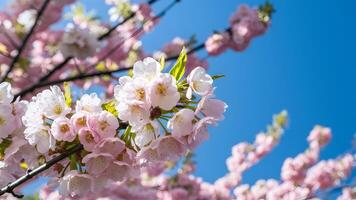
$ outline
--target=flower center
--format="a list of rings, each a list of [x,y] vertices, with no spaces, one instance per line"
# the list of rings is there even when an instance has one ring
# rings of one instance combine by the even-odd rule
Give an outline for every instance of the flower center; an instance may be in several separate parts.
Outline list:
[[[167,95],[167,88],[164,84],[160,83],[159,83],[156,88],[156,92],[161,95],[163,96]]]
[[[145,94],[145,90],[142,88],[140,88],[136,90],[136,97],[137,99],[142,101],[143,99],[144,101]]]
[[[60,125],[60,129],[61,133],[65,134],[66,133],[70,130],[70,128],[68,124],[62,124],[64,125]]]
[[[85,126],[86,124],[86,119],[83,115],[83,117],[78,118],[76,122],[77,125],[80,126]]]
[[[54,106],[54,112],[55,114],[60,115],[61,114],[63,110],[61,106],[58,104]]]
[[[106,121],[100,121],[99,124],[100,129],[103,131],[109,126],[109,123]]]
[[[93,143],[94,142],[94,138],[91,133],[90,131],[86,131],[86,133],[85,140],[89,143]]]

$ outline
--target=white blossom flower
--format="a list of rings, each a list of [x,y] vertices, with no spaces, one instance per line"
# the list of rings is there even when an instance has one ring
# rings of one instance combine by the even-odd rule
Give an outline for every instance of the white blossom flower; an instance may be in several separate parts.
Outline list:
[[[0,85],[0,103],[4,103],[9,104],[11,103],[14,97],[11,91],[11,87],[10,83],[6,82],[2,82]]]
[[[160,63],[159,63],[154,59],[150,57],[148,57],[143,60],[144,61],[138,61],[134,64],[133,69],[133,78],[142,78],[148,81],[154,80],[154,79],[160,75],[160,71],[161,67]]]
[[[20,24],[24,26],[25,31],[29,31],[31,29],[35,22],[37,14],[37,10],[35,9],[28,9],[30,10],[26,10],[19,14],[18,19],[17,17],[17,22]]]
[[[141,148],[145,146],[155,139],[159,136],[159,123],[156,121],[151,121],[151,122],[144,125],[142,126],[134,127],[133,126],[131,130],[136,133],[134,140],[135,144],[139,147]]]
[[[89,30],[84,29],[77,27],[72,27],[63,35],[62,42],[60,46],[60,51],[63,55],[64,57],[68,57],[72,56],[82,60],[88,57],[93,56],[96,52],[96,51],[100,44],[97,39],[95,35],[91,34]]]
[[[54,149],[55,145],[55,140],[51,134],[49,134],[48,130],[34,127],[27,127],[24,131],[25,138],[29,143],[31,145],[36,147],[39,153],[45,154],[46,153],[50,150],[48,149]]]
[[[42,108],[41,108],[37,99],[38,96],[36,96],[32,98],[31,102],[28,103],[27,109],[23,117],[22,116],[22,121],[25,127],[31,127],[38,128],[38,129],[42,127],[44,123],[44,119],[42,111]]]
[[[118,103],[118,106],[117,104],[116,109],[119,114],[119,118],[123,121],[129,122],[130,125],[135,126],[139,126],[145,124],[149,121],[149,118],[150,114],[148,110],[144,108],[140,102],[134,101],[130,103]]]
[[[187,81],[189,85],[186,96],[190,99],[192,95],[192,91],[193,91],[197,94],[203,96],[209,93],[212,88],[212,86],[213,80],[211,76],[207,74],[205,69],[201,67],[196,67],[196,68],[192,70],[192,72],[188,75],[187,80]]]
[[[152,106],[155,107],[157,106],[165,110],[170,110],[174,107],[175,107],[178,102],[180,98],[180,95],[177,89],[176,82],[176,81],[172,75],[168,74],[161,74],[155,79],[154,79],[150,88],[150,98]]]
[[[60,116],[64,116],[69,113],[71,109],[66,105],[65,99],[63,94],[61,90],[58,86],[51,86],[50,89],[45,90],[41,93],[37,95],[38,97],[39,105],[41,108],[45,116],[51,119],[54,119]]]
[[[116,88],[114,92],[115,94],[116,100],[121,103],[125,102],[129,103],[133,101],[137,101],[143,104],[144,107],[149,108],[150,106],[148,96],[148,90],[147,81],[141,78],[137,78],[130,81],[125,81],[124,85],[120,85],[116,86]]]
[[[167,126],[168,128],[172,129],[172,136],[176,137],[177,138],[191,134],[191,133],[193,129],[193,122],[195,114],[193,110],[185,108],[181,110],[174,115],[173,118],[168,121]]]
[[[101,99],[98,97],[96,93],[91,93],[90,95],[88,94],[84,94],[76,103],[76,112],[82,111],[93,112],[98,112],[102,111],[101,105],[102,103]]]

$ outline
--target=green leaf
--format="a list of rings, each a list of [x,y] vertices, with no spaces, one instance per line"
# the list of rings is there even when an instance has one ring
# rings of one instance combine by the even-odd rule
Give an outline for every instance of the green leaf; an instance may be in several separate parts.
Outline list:
[[[63,86],[64,88],[64,93],[65,101],[67,106],[71,107],[72,101],[71,89],[69,84],[68,82],[64,82]]]
[[[178,81],[182,78],[185,72],[185,70],[187,59],[187,53],[184,47],[183,48],[175,64],[172,69],[171,69],[169,73]]]
[[[130,137],[129,137],[131,133],[131,126],[127,126],[126,130],[125,131],[121,137],[122,140],[125,141],[125,142],[128,146],[130,143],[130,139],[129,141]]]
[[[160,59],[160,64],[161,66],[160,71],[164,71],[163,70],[165,66],[165,58],[163,55]]]
[[[109,112],[115,116],[118,117],[118,113],[116,109],[116,104],[115,100],[110,100],[112,101],[109,101],[105,103],[102,104],[103,111],[104,110],[105,110]]]
[[[0,160],[3,160],[5,155],[5,152],[6,148],[7,148],[11,145],[12,141],[7,139],[3,139],[1,143],[0,144]]]
[[[75,153],[74,155],[70,155],[69,157],[70,161],[70,169],[72,170],[76,170],[77,168],[77,161]]]
[[[131,68],[128,72],[128,76],[131,77],[133,77],[133,70]]]
[[[213,75],[212,78],[214,80],[225,77],[225,75]]]

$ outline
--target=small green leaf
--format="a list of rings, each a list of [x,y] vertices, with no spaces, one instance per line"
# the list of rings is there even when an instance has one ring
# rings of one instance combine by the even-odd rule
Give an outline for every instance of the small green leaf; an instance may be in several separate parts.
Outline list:
[[[103,111],[104,110],[105,110],[109,112],[115,116],[118,117],[118,113],[115,106],[116,106],[116,104],[115,100],[110,100],[112,101],[109,101],[105,103],[102,104]]]
[[[133,77],[133,70],[131,68],[128,72],[128,76],[131,77]]]
[[[131,126],[127,126],[126,130],[125,131],[121,137],[122,140],[125,141],[125,142],[128,146],[130,143],[130,139],[129,141],[131,132]]]
[[[161,66],[160,71],[164,71],[163,70],[165,66],[165,58],[163,55],[160,60],[160,64]]]
[[[219,79],[225,77],[225,75],[213,75],[212,78],[214,80]]]
[[[7,148],[11,145],[12,141],[7,139],[3,139],[1,143],[0,144],[0,161],[4,159],[5,153],[6,148]]]
[[[171,69],[169,73],[178,81],[182,78],[185,72],[185,70],[187,59],[187,53],[184,47],[183,48],[175,64],[172,69]]]
[[[77,161],[75,153],[74,155],[70,155],[69,157],[70,161],[70,169],[72,170],[76,170],[77,168]]]
[[[63,86],[64,88],[64,93],[65,101],[67,106],[71,107],[72,101],[71,89],[69,84],[68,82],[64,82]]]

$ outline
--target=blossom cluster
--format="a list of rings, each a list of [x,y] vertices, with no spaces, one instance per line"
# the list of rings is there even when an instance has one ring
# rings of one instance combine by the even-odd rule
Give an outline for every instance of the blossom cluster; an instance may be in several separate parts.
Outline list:
[[[38,154],[28,154],[26,153],[34,150],[25,140],[23,136],[23,126],[21,120],[21,118],[26,110],[27,105],[27,101],[21,101],[17,98],[14,102],[14,97],[11,91],[11,86],[8,82],[4,82],[0,84],[0,178],[0,184],[1,186],[5,185],[14,180],[21,174],[22,174],[26,171],[21,167],[21,163],[26,162],[30,167],[36,166],[36,160]]]
[[[351,154],[346,154],[336,159],[318,161],[319,157],[320,148],[326,145],[331,140],[331,132],[330,128],[320,126],[316,126],[311,132],[308,137],[309,147],[305,152],[298,155],[294,158],[288,158],[285,160],[281,170],[281,180],[280,182],[274,179],[264,180],[259,180],[252,186],[244,184],[234,189],[234,193],[238,199],[254,200],[255,199],[306,199],[315,197],[318,191],[327,189],[339,185],[341,181],[349,176],[355,164],[355,157]]]
[[[350,154],[346,154],[336,159],[318,161],[318,157],[305,169],[300,167],[300,173],[305,173],[305,178],[297,183],[292,180],[283,180],[283,174],[280,180],[275,179],[259,180],[253,185],[244,184],[241,179],[242,173],[261,159],[265,153],[270,153],[273,147],[277,144],[286,124],[286,113],[285,111],[274,117],[273,123],[268,128],[267,133],[259,133],[254,143],[250,144],[245,142],[239,143],[232,148],[233,155],[227,159],[227,163],[230,173],[219,179],[214,183],[205,182],[202,178],[192,175],[195,167],[190,153],[186,155],[182,164],[176,172],[171,175],[164,173],[166,170],[170,170],[172,164],[167,162],[163,165],[156,165],[152,168],[144,168],[139,175],[123,182],[112,182],[99,192],[80,199],[96,199],[100,198],[107,199],[164,200],[168,199],[175,200],[185,199],[192,200],[200,199],[215,200],[219,199],[228,200],[257,200],[261,199],[272,200],[279,200],[284,199],[289,200],[312,199],[316,200],[323,199],[323,192],[334,186],[340,186],[340,181],[350,175],[351,170],[354,166],[355,162],[355,158]],[[308,138],[309,145],[314,147],[319,146],[325,146],[331,137],[331,129],[320,126],[316,126],[311,132]],[[55,200],[63,198],[59,192],[48,186],[41,188],[39,199],[46,199]],[[351,200],[355,198],[355,189],[350,187],[345,187],[337,200]],[[274,142],[268,140],[261,140],[262,136],[268,138],[273,136]],[[242,146],[250,146],[242,155],[241,153]],[[300,165],[304,165],[302,161],[299,161]],[[257,155],[261,155],[257,158],[253,158]],[[285,169],[282,166],[282,174]],[[239,160],[239,164],[235,163]]]
[[[270,16],[272,11],[271,10],[266,13],[266,8],[268,8],[269,4],[267,4],[259,9],[250,8],[248,5],[241,5],[234,14],[230,17],[230,28],[223,32],[219,33],[215,33],[208,38],[205,43],[205,47],[207,52],[211,55],[215,56],[221,54],[229,48],[235,51],[242,51],[246,49],[250,43],[253,38],[265,33],[270,23],[269,18],[265,18],[266,16]]]
[[[186,55],[183,50],[181,55],[176,64],[169,73],[162,72],[163,66],[154,59],[149,57],[135,63],[132,76],[124,76],[119,79],[119,84],[115,86],[115,99],[104,101],[95,93],[82,95],[73,106],[69,88],[65,85],[65,93],[57,86],[53,86],[39,93],[28,102],[20,105],[25,105],[23,111],[14,110],[19,102],[13,105],[7,104],[9,111],[4,110],[1,127],[3,133],[11,134],[2,137],[13,143],[4,149],[5,158],[12,158],[16,155],[22,153],[22,148],[27,148],[26,159],[21,160],[22,168],[32,168],[77,145],[82,145],[83,149],[72,156],[59,163],[51,170],[47,172],[47,176],[52,177],[59,189],[59,194],[72,197],[80,197],[92,192],[100,191],[107,183],[118,181],[124,181],[138,176],[143,169],[147,170],[168,161],[172,162],[177,161],[187,152],[192,150],[208,137],[207,126],[216,125],[222,118],[227,106],[223,101],[213,98],[213,79],[202,67],[197,67],[189,74],[187,78],[183,78]],[[1,95],[5,104],[12,101],[9,83],[3,83]],[[17,123],[23,132],[19,141],[12,132],[17,128],[13,125]],[[11,181],[5,179],[2,186]],[[6,173],[7,167],[1,167]],[[21,116],[23,124],[22,129]]]
[[[125,19],[132,15],[132,17],[123,24],[112,31],[106,40],[98,40],[100,36],[106,33],[110,28],[110,24],[104,21],[100,21],[92,12],[86,12],[83,6],[78,3],[71,6],[71,10],[65,16],[70,17],[70,22],[65,29],[60,29],[52,30],[52,26],[60,20],[63,15],[64,7],[73,4],[75,0],[51,0],[44,11],[43,15],[39,20],[28,41],[28,45],[22,50],[21,59],[9,75],[13,88],[16,93],[29,86],[38,82],[38,80],[69,58],[73,58],[62,68],[48,78],[48,80],[55,80],[62,79],[81,72],[93,70],[93,66],[100,64],[97,70],[111,70],[118,69],[119,66],[128,67],[135,61],[143,56],[140,38],[143,34],[151,30],[159,21],[155,19],[150,5],[146,3],[136,4],[127,1],[123,3],[120,1],[108,1],[111,10],[121,7],[116,13],[119,17],[112,23],[119,23]],[[9,69],[11,62],[18,52],[18,46],[35,23],[38,12],[41,6],[47,0],[26,1],[18,0],[14,0],[7,6],[11,9],[0,11],[0,29],[2,33],[0,37],[1,54],[0,55],[1,67],[2,77],[5,71]],[[108,88],[114,88],[112,81],[101,79],[89,79],[75,82],[86,89],[94,83],[99,83]],[[145,27],[139,34],[133,35],[141,26]],[[107,90],[110,95],[113,90]],[[113,17],[110,11],[111,19]]]

